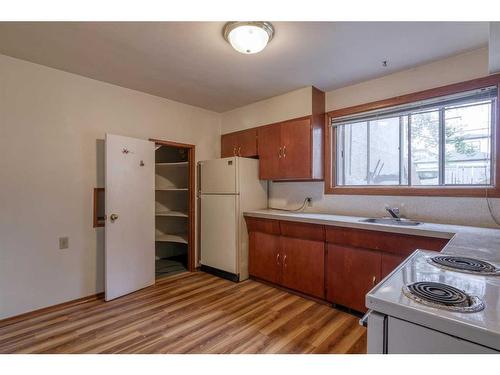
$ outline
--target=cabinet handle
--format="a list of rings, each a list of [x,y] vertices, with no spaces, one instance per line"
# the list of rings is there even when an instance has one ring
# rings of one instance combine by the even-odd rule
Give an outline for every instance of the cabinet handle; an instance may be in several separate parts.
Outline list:
[[[281,158],[282,156],[282,148],[281,147],[279,148],[278,157]]]
[[[375,286],[376,284],[376,276],[373,276],[372,281],[372,285]]]
[[[280,256],[279,252],[276,257],[276,261],[277,265],[281,264],[279,262]]]
[[[238,156],[241,156],[241,147],[238,147]]]
[[[236,147],[233,147],[233,156],[236,156]]]
[[[283,158],[287,157],[286,156],[286,146],[283,146]]]
[[[286,257],[287,259],[286,253],[283,258],[283,263],[285,269],[286,267]]]

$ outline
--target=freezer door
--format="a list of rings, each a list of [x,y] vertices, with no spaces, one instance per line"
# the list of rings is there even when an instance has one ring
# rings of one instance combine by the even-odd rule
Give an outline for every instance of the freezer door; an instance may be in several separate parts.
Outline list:
[[[200,176],[201,180],[200,189],[202,194],[233,194],[238,193],[237,179],[238,165],[238,160],[235,156],[230,158],[208,160],[200,162]]]
[[[200,195],[201,205],[201,264],[234,274],[238,274],[238,226],[238,195]]]

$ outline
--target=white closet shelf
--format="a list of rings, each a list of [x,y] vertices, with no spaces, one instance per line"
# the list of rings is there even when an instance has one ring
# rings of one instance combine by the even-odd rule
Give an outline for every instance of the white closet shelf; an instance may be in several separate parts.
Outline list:
[[[163,210],[165,211],[159,211],[155,212],[155,215],[158,216],[177,217],[188,217],[188,213],[187,212],[179,211],[167,210]]]
[[[164,187],[162,188],[160,187],[156,187],[155,190],[158,191],[188,191],[188,188],[169,187]]]
[[[187,160],[186,162],[172,162],[156,163],[156,166],[187,166],[188,164]]]
[[[187,244],[188,243],[187,238],[187,234],[157,234],[155,240],[159,242],[170,242]]]

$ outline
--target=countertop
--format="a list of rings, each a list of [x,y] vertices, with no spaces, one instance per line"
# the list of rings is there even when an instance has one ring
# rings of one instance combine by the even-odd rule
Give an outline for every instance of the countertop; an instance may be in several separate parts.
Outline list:
[[[244,212],[244,216],[260,218],[300,222],[363,229],[387,232],[450,239],[447,245],[443,248],[442,253],[474,257],[495,263],[500,265],[500,229],[496,229],[466,226],[431,223],[424,223],[413,227],[360,222],[364,217],[348,216],[319,213],[290,212],[274,210],[258,210],[252,211]]]

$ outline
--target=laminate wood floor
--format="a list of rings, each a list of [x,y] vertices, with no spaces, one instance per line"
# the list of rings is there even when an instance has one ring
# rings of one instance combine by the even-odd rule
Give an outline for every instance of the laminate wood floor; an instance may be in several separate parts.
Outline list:
[[[57,308],[21,321],[0,323],[0,353],[366,353],[366,329],[360,326],[356,317],[329,307],[252,280],[236,284],[201,272],[176,275],[159,281],[156,285],[109,302],[95,300]]]

